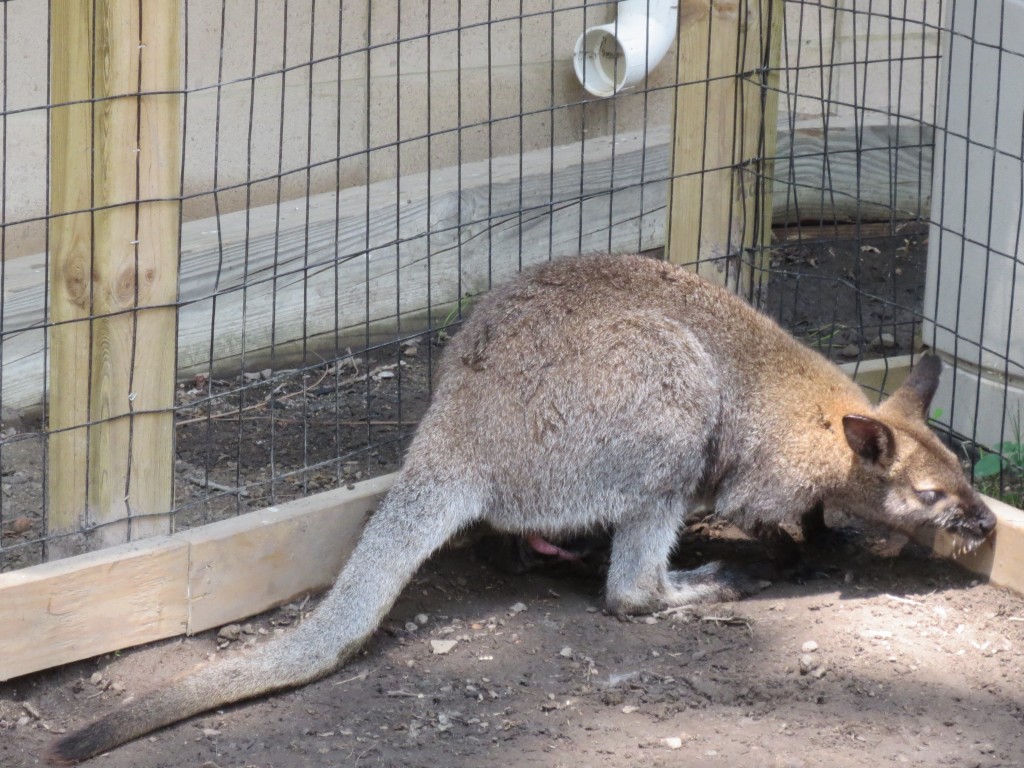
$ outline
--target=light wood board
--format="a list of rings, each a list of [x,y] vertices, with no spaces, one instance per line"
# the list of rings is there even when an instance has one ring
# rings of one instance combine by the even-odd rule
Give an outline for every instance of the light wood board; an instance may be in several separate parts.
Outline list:
[[[164,638],[211,628],[260,612],[331,583],[353,547],[368,513],[390,486],[393,476],[389,475],[362,482],[353,489],[334,490],[183,533],[126,544],[0,575],[0,680]]]
[[[509,277],[524,264],[580,252],[640,250],[664,245],[666,195],[670,173],[668,128],[663,127],[505,157],[417,174],[366,186],[183,224],[182,233],[177,368],[181,377],[199,372],[236,373],[243,358],[248,369],[287,365],[398,332],[423,330],[429,310],[439,320],[459,298]],[[918,125],[842,125],[834,120],[826,130],[819,124],[784,122],[779,126],[773,202],[774,222],[912,218],[926,213],[931,157],[931,129]],[[44,402],[44,255],[34,255],[5,263],[1,387],[5,409],[30,409]]]

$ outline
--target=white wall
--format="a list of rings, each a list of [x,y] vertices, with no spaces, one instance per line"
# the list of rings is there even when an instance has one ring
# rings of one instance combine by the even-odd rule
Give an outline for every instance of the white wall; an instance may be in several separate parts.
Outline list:
[[[924,338],[947,357],[958,361],[957,375],[947,377],[936,398],[954,428],[987,446],[1018,440],[1024,424],[1024,233],[1021,226],[1024,180],[1022,137],[1024,133],[1024,43],[1017,32],[1024,27],[1024,0],[964,0],[950,7],[952,27],[944,73],[948,72],[948,95],[940,106],[935,160],[933,225],[930,236]]]
[[[188,219],[213,215],[215,198],[221,212],[327,190],[497,156],[670,122],[675,78],[674,51],[650,76],[647,93],[622,93],[612,101],[589,98],[575,79],[571,58],[574,41],[585,27],[612,19],[614,3],[588,2],[585,13],[576,0],[409,1],[313,0],[187,0],[187,16],[185,214]],[[815,0],[786,3],[785,69],[781,105],[786,122],[815,131],[865,120],[869,124],[932,120],[938,18],[935,0]],[[46,54],[47,4],[32,0],[11,0],[7,8],[4,148],[6,197],[2,201],[5,257],[41,251],[46,209]]]

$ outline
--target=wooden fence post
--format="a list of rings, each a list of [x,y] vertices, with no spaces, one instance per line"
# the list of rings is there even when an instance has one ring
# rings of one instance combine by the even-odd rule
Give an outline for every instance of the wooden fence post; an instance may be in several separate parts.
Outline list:
[[[50,33],[51,63],[49,274],[48,510],[49,558],[54,558],[169,531],[173,492],[173,413],[180,194],[180,4],[174,1],[151,3],[140,0],[52,0]]]
[[[732,3],[715,0],[681,0],[678,50],[678,86],[674,127],[672,175],[668,213],[666,254],[671,262],[692,266],[700,274],[757,302],[759,298],[754,270],[762,265],[771,230],[771,179],[776,142],[778,99],[778,73],[784,8],[782,0],[738,0]]]

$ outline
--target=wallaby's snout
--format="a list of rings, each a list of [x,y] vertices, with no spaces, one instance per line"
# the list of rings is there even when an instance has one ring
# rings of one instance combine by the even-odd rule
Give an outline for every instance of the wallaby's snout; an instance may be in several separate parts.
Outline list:
[[[971,545],[976,546],[991,536],[995,531],[997,520],[995,515],[979,497],[973,503],[956,510],[953,520],[952,532],[957,533]]]

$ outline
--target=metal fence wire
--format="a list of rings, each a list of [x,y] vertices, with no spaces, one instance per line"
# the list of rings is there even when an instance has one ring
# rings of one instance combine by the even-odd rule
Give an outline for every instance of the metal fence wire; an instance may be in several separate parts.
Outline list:
[[[1020,251],[1024,173],[1024,48],[1020,5],[979,0],[741,0],[729,15],[714,4],[548,0],[479,3],[346,0],[192,0],[170,3],[11,0],[0,4],[2,82],[0,193],[0,408],[0,571],[212,521],[393,471],[429,399],[434,364],[478,296],[528,264],[581,252],[629,251],[686,261],[698,258],[802,339],[841,363],[900,358],[932,346],[950,363],[932,415],[984,489],[1019,504],[1024,475],[1020,414],[1024,393],[1024,266]],[[715,227],[724,232],[724,249],[701,250]]]

